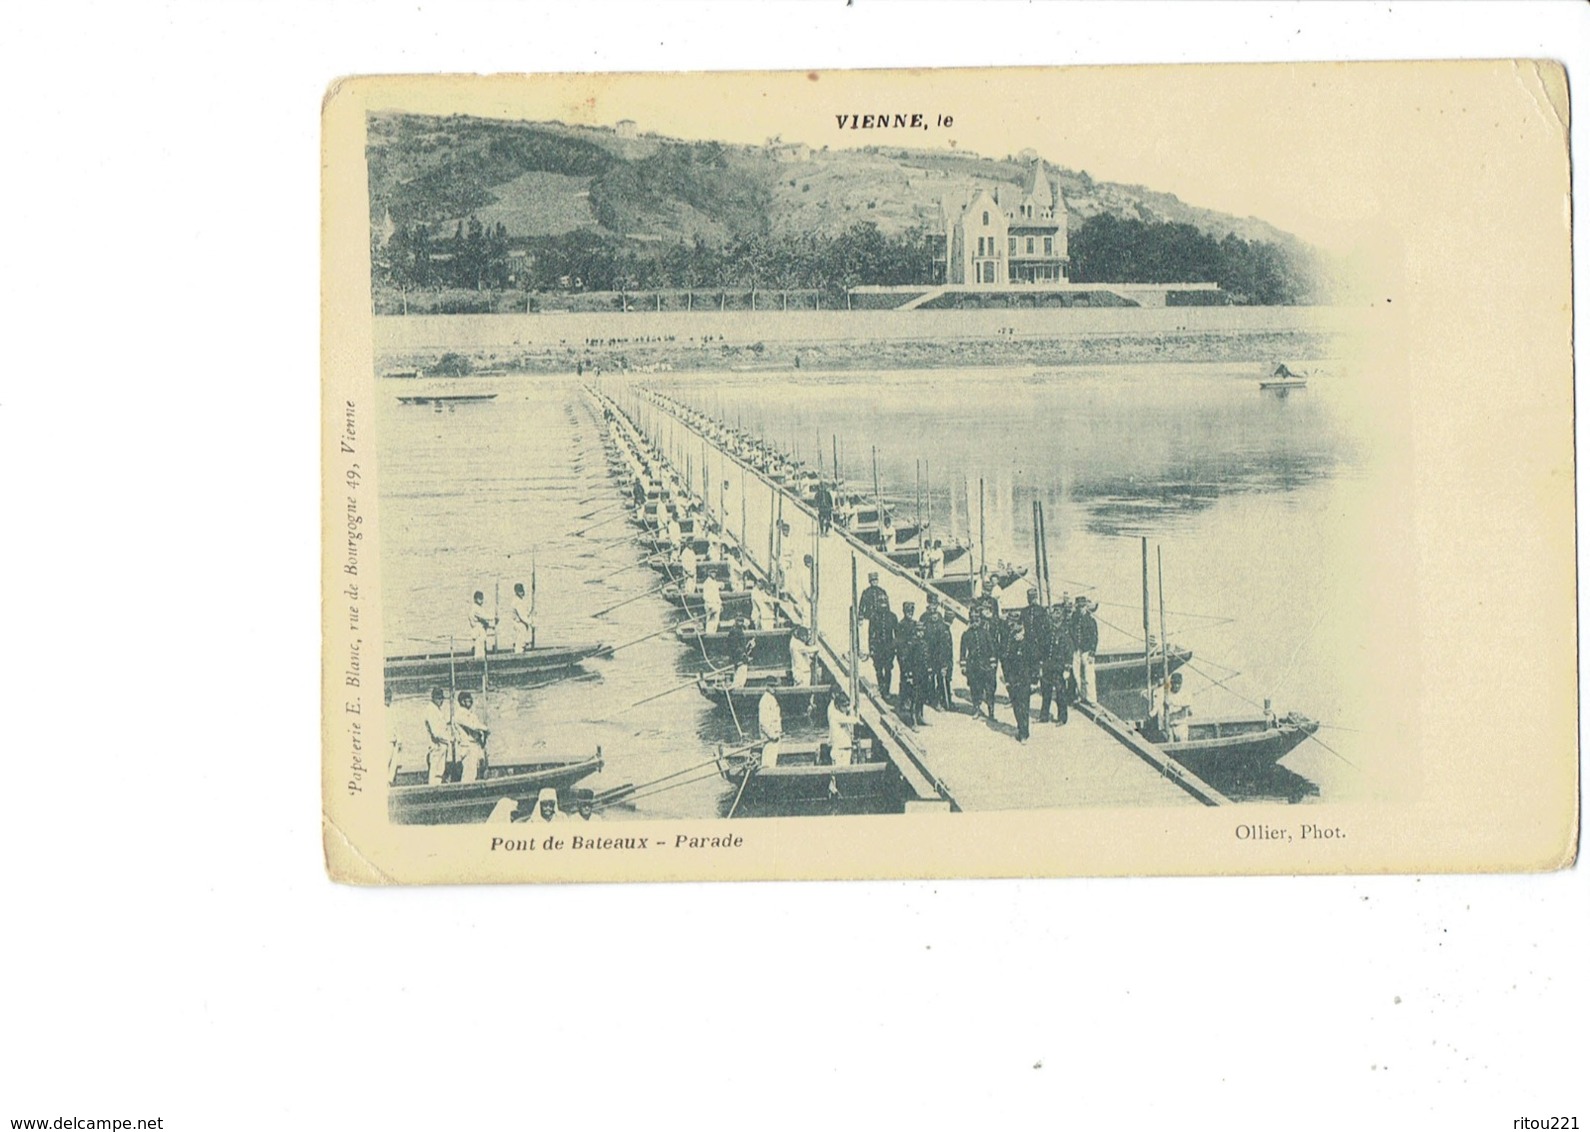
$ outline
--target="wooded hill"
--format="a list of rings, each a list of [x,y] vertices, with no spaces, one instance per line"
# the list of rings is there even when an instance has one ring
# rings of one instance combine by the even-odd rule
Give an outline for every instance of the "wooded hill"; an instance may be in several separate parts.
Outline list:
[[[772,285],[835,291],[860,283],[930,283],[941,202],[958,202],[978,185],[1019,190],[1033,154],[991,159],[972,154],[879,147],[856,150],[815,150],[779,144],[758,147],[682,141],[652,135],[624,136],[610,129],[453,116],[378,114],[368,122],[372,247],[378,289],[458,288],[537,291]],[[1237,302],[1290,303],[1319,300],[1317,258],[1302,242],[1254,218],[1239,218],[1187,205],[1171,194],[1093,180],[1087,173],[1052,165],[1070,212],[1072,278],[1077,281],[1215,281]]]

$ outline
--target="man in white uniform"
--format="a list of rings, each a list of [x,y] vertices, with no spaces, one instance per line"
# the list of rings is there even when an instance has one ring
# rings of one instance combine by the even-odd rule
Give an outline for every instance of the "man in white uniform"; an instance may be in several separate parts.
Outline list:
[[[679,555],[680,579],[683,592],[689,594],[694,594],[697,590],[698,557],[693,544],[686,544]]]
[[[526,593],[524,583],[514,583],[514,596],[511,606],[513,649],[520,652],[534,648],[535,632],[533,603]]]
[[[1162,684],[1155,688],[1152,710],[1157,727],[1168,722],[1169,738],[1175,742],[1186,741],[1186,721],[1191,713],[1191,708],[1182,691],[1183,681],[1182,673],[1172,673],[1168,692]]]
[[[722,587],[715,574],[707,577],[702,585],[702,593],[706,623],[706,633],[718,633],[723,611]]]
[[[425,710],[424,722],[430,746],[427,757],[427,782],[434,786],[443,782],[448,764],[453,761],[454,734],[449,714],[444,706],[445,692],[439,687],[432,690],[430,703]]]
[[[562,815],[559,810],[557,790],[552,787],[544,787],[539,792],[536,807],[528,821],[535,824],[555,822],[561,819]]]
[[[812,676],[814,664],[818,651],[816,647],[805,642],[806,630],[797,628],[790,633],[789,644],[790,667],[792,682],[798,686],[810,686],[813,682]]]
[[[469,627],[474,640],[474,655],[478,658],[484,657],[488,648],[496,648],[495,634],[497,619],[484,605],[484,595],[482,591],[475,591],[468,612]]]
[[[836,691],[831,697],[827,712],[831,763],[836,766],[848,766],[852,764],[853,754],[853,730],[858,718],[847,713],[848,699],[844,694]]]
[[[782,735],[782,719],[781,712],[776,696],[768,690],[763,692],[758,705],[758,719],[760,734],[764,742],[760,764],[764,767],[772,767],[777,764],[780,742]]]
[[[776,620],[776,610],[771,592],[766,583],[758,583],[752,591],[753,627],[759,630],[773,628]]]
[[[461,765],[460,782],[473,782],[484,776],[486,761],[486,746],[488,731],[482,718],[474,710],[472,692],[460,691],[457,698],[457,709],[453,720],[457,741],[457,758]]]

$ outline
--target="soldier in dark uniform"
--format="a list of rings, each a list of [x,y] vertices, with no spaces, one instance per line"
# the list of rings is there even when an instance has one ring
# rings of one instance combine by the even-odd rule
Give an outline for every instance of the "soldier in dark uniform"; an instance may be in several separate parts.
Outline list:
[[[974,716],[979,714],[986,702],[989,720],[993,718],[995,698],[995,673],[999,655],[994,632],[981,605],[974,605],[971,610],[971,624],[962,636],[960,650],[960,664],[969,686]]]
[[[1029,726],[1030,706],[1035,658],[1032,653],[1022,618],[1016,617],[1011,620],[1001,660],[1006,685],[1016,722],[1018,740],[1025,742],[1030,734]]]
[[[869,573],[867,586],[860,595],[857,614],[860,619],[870,622],[876,609],[889,607],[889,599],[887,594],[879,584],[879,574],[875,571]]]
[[[914,726],[922,724],[927,688],[927,658],[921,625],[914,619],[915,607],[913,601],[902,604],[902,616],[896,630],[897,652],[900,664],[900,693],[898,705],[906,722]]]
[[[950,695],[951,673],[954,657],[952,630],[938,603],[930,603],[923,626],[924,644],[927,655],[929,700],[936,709],[948,711],[952,708]]]
[[[861,593],[857,610],[858,617],[868,623],[867,652],[873,659],[879,692],[886,697],[890,694],[896,646],[896,619],[890,607],[889,597],[878,583],[878,572],[870,572],[868,586]]]
[[[825,481],[819,481],[815,495],[815,503],[819,521],[819,533],[824,536],[831,530],[834,510],[834,500],[833,493]]]
[[[868,654],[873,662],[878,690],[886,699],[891,694],[894,666],[897,649],[897,629],[898,619],[889,607],[885,597],[885,603],[873,611],[873,615],[868,621]]]
[[[1075,649],[1070,636],[1069,620],[1064,604],[1057,602],[1052,608],[1049,620],[1048,641],[1041,655],[1040,672],[1040,688],[1042,700],[1039,722],[1050,722],[1051,701],[1055,704],[1057,721],[1062,726],[1068,722],[1070,694],[1070,670]]]

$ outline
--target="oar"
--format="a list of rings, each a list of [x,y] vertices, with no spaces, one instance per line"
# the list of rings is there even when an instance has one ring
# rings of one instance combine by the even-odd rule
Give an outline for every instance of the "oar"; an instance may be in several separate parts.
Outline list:
[[[590,531],[627,516],[622,511],[618,515],[610,516],[606,519],[582,529],[573,532],[574,537],[582,537]]]
[[[674,583],[664,582],[656,587],[592,614],[591,617],[599,617],[611,612],[616,609],[645,597],[657,594],[665,587]]]
[[[656,631],[643,636],[613,647],[610,651],[615,653],[620,650],[656,637],[676,630],[676,626],[670,625]]]
[[[696,686],[703,676],[712,676],[722,674],[726,669],[718,668],[699,675],[677,685],[633,703],[622,709],[616,714],[622,714],[630,710],[688,687]]]
[[[612,578],[641,567],[647,566],[648,562],[642,561],[624,567],[607,575],[594,579],[589,579],[583,584],[592,585],[602,584]]]
[[[587,520],[611,510],[617,507],[623,506],[628,500],[620,500],[603,507],[599,508],[594,511],[576,516],[581,520]]]
[[[745,789],[750,780],[756,772],[759,766],[748,763],[734,800],[726,815],[727,819],[733,817],[741,800]]]

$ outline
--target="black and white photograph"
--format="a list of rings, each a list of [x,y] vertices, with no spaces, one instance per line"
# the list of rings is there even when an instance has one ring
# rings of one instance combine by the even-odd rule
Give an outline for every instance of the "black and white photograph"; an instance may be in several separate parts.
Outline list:
[[[1364,859],[1354,808],[1415,806],[1439,753],[1423,746],[1416,701],[1425,678],[1388,596],[1418,588],[1423,563],[1375,533],[1419,506],[1405,474],[1411,359],[1398,353],[1393,256],[1351,209],[1296,201],[1296,184],[1332,167],[1335,148],[1299,152],[1295,121],[1272,127],[1295,140],[1287,167],[1240,172],[1277,192],[1275,218],[1194,205],[1203,139],[1160,122],[1165,182],[1133,185],[1095,177],[1078,154],[1157,85],[1228,98],[1252,91],[1309,103],[1456,75],[1483,100],[1503,69],[1333,69],[1331,93],[1297,92],[1307,68],[1065,74],[610,76],[374,81],[351,118],[348,222],[364,226],[369,370],[327,425],[339,443],[327,482],[347,498],[327,507],[348,655],[327,654],[359,773],[337,784],[398,826],[479,825],[492,859],[546,865],[545,840],[656,859],[673,849],[734,851],[760,818],[795,818],[809,832],[833,818],[1019,814],[1055,832],[1072,816],[1215,809],[1236,847],[1329,869]],[[1561,91],[1561,73],[1533,65],[1543,92]],[[640,824],[690,823],[648,838]]]
[[[1590,886],[1578,853],[1583,808],[1574,278],[1587,270],[1571,184],[1583,146],[1590,7],[1558,2],[706,0],[412,4],[65,0],[7,11],[8,360],[0,380],[12,789],[5,791],[0,1128],[87,1132],[573,1128],[1563,1130],[1584,1124]]]

